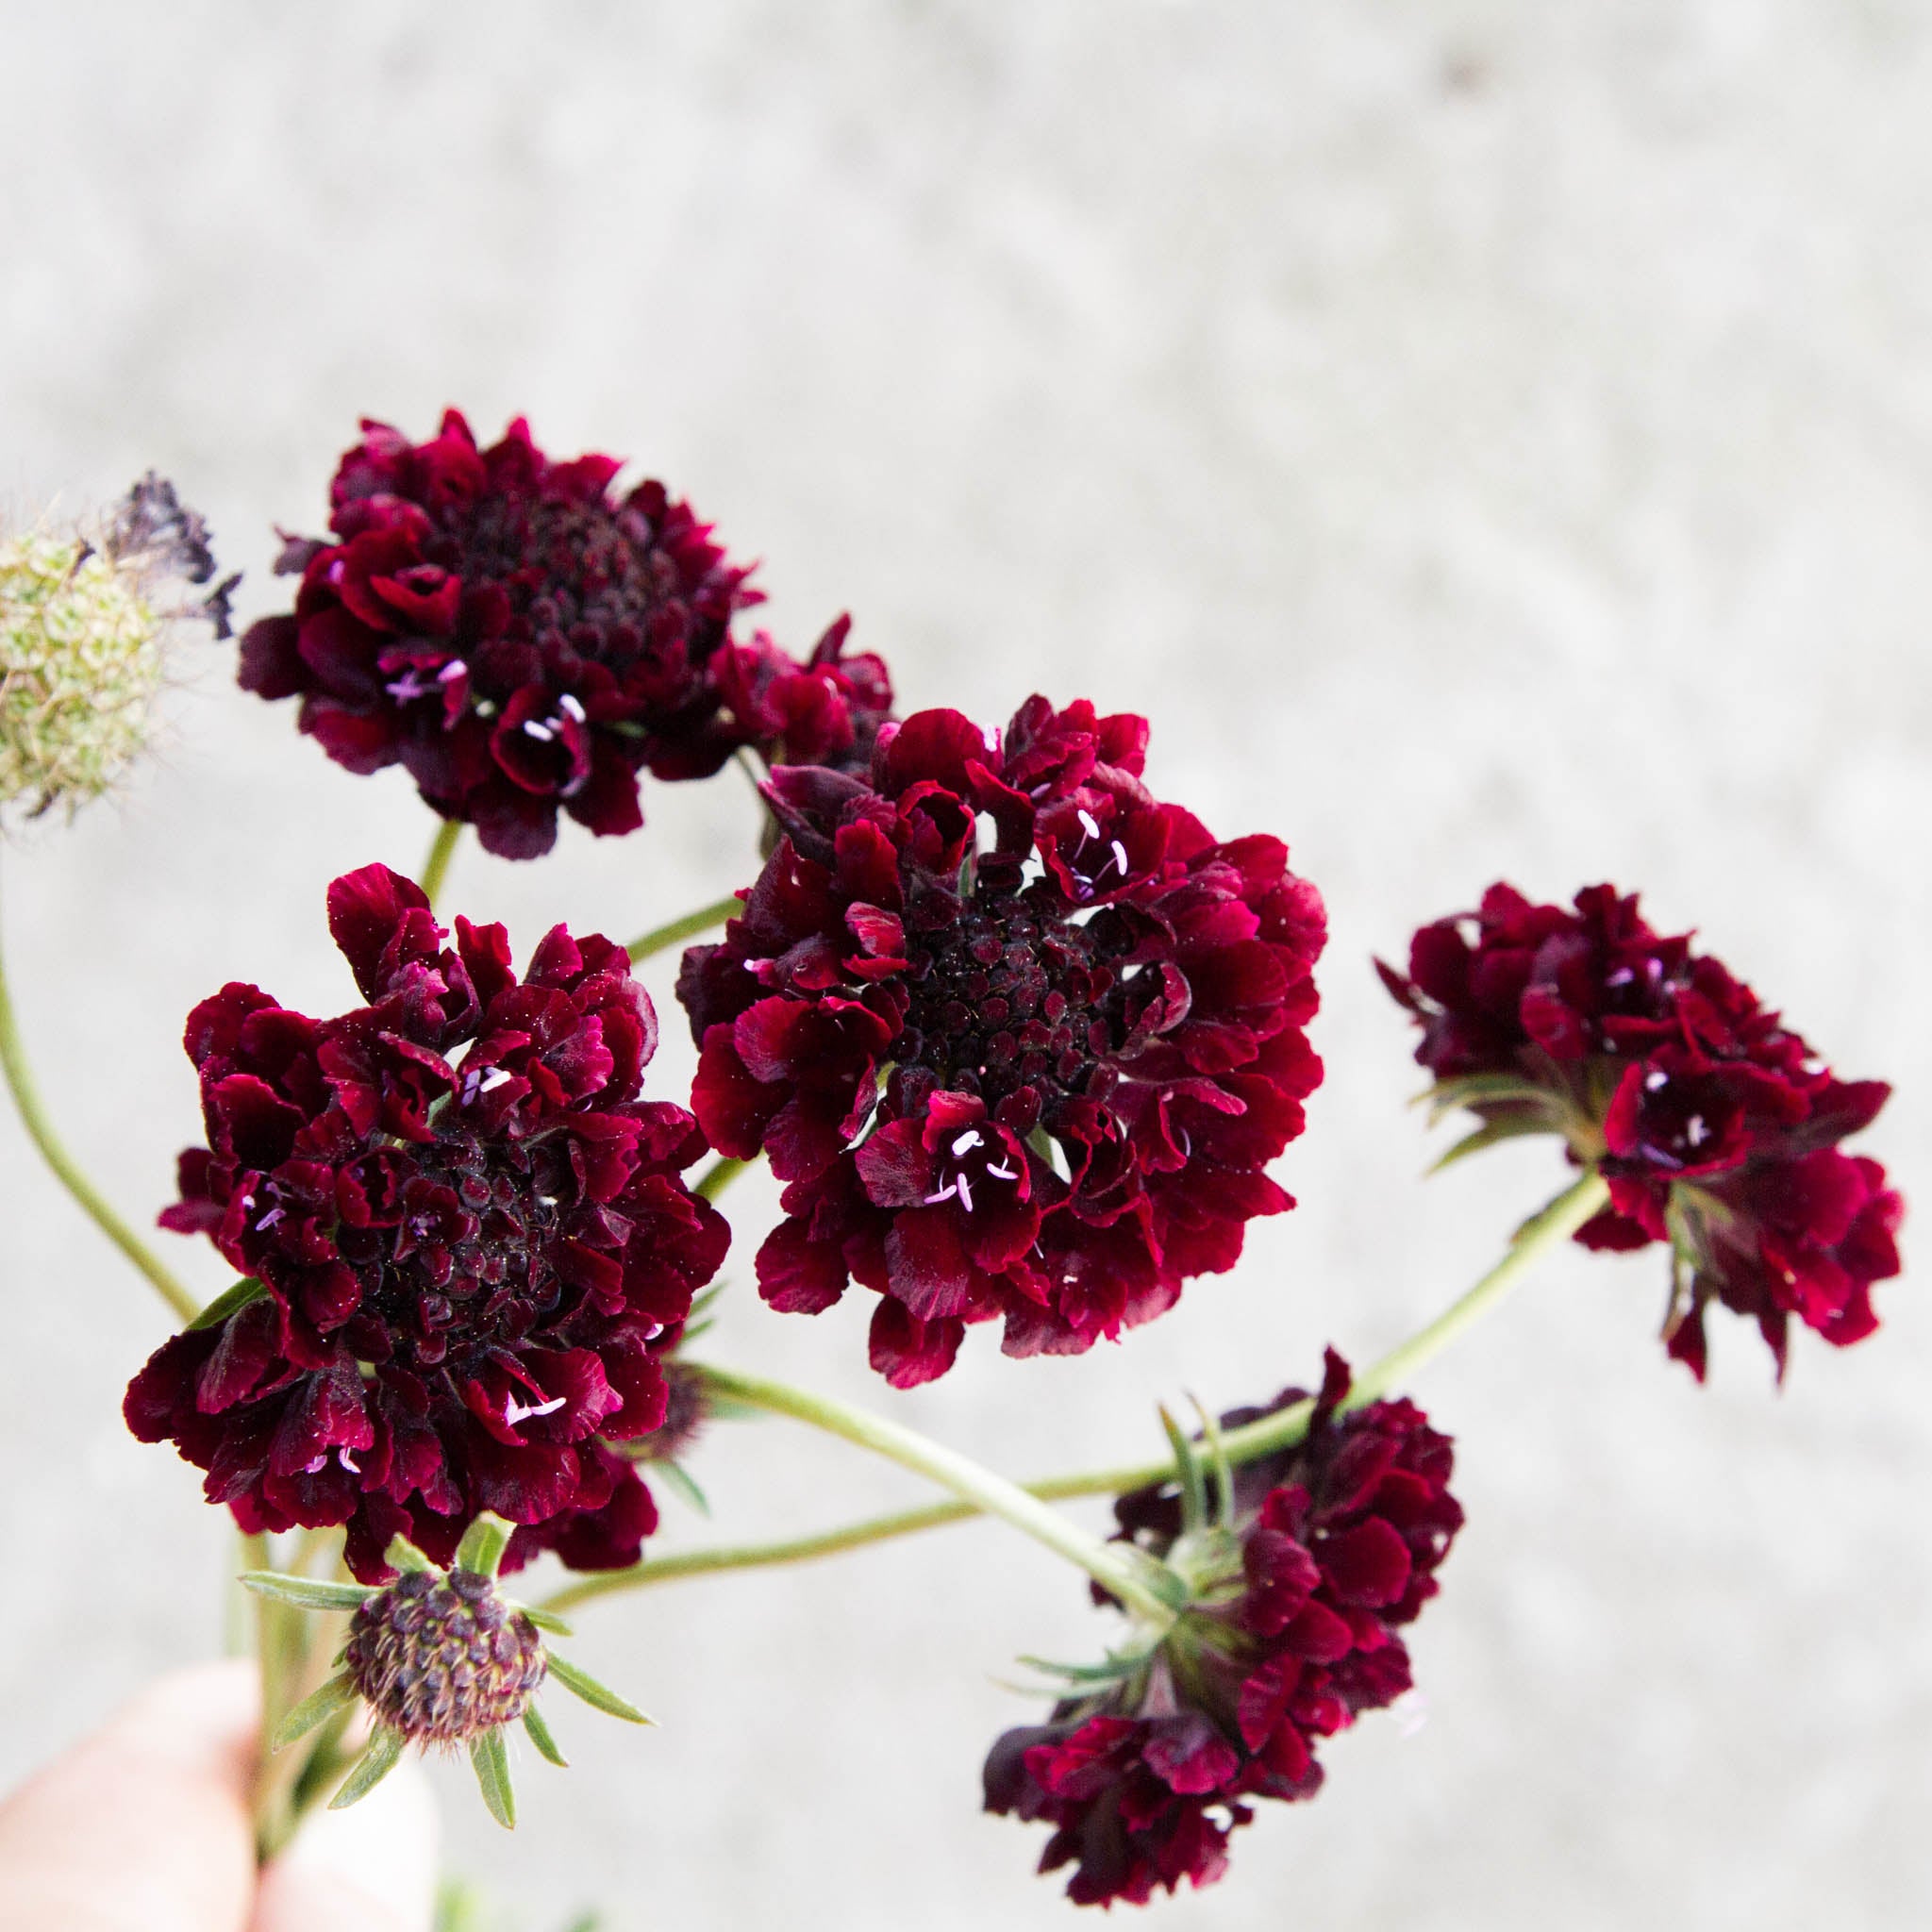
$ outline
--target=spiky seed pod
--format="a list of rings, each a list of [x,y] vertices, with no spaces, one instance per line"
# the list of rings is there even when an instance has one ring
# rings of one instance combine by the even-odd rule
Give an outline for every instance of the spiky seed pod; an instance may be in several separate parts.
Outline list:
[[[547,1672],[542,1639],[526,1616],[506,1605],[488,1576],[458,1568],[449,1573],[409,1572],[389,1588],[371,1594],[355,1613],[344,1658],[349,1675],[380,1722],[418,1743],[454,1745],[522,1718]]]
[[[152,474],[132,489],[97,531],[98,543],[79,532],[32,531],[0,541],[0,808],[25,803],[35,817],[60,804],[72,810],[110,791],[152,739],[152,704],[163,684],[168,626],[181,618],[210,622],[225,636],[230,577],[199,601],[183,600],[180,586],[205,584],[215,571],[203,521],[180,503],[171,485]]]

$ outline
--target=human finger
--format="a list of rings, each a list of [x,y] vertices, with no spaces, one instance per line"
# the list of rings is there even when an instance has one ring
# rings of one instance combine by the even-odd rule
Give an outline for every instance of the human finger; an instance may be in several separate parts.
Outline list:
[[[255,1667],[236,1659],[172,1673],[145,1690],[92,1736],[37,1774],[0,1805],[0,1932],[242,1932],[255,1888],[255,1854],[248,1801],[260,1705]]]

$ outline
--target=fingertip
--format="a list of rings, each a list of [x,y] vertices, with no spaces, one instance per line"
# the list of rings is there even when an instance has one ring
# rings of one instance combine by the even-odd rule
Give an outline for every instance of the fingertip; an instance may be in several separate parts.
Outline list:
[[[263,1874],[249,1932],[429,1932],[434,1917],[439,1828],[430,1783],[418,1758],[408,1757],[367,1796],[347,1810],[313,1814],[289,1847]]]

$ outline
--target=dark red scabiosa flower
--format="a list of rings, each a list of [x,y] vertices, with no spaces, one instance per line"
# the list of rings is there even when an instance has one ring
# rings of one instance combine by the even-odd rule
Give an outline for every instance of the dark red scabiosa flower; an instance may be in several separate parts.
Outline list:
[[[207,1234],[245,1280],[231,1302],[161,1347],[130,1386],[125,1415],[142,1441],[172,1440],[249,1531],[345,1524],[350,1568],[365,1581],[387,1575],[382,1551],[399,1532],[443,1562],[483,1509],[525,1527],[512,1564],[548,1546],[580,1568],[628,1563],[656,1519],[632,1463],[606,1445],[654,1431],[666,1417],[662,1357],[729,1241],[724,1220],[680,1178],[706,1147],[692,1117],[678,1106],[639,1099],[642,1070],[656,1047],[656,1018],[621,946],[554,928],[518,981],[503,927],[458,922],[454,949],[414,884],[374,865],[337,880],[328,891],[329,925],[369,1005],[325,1022],[285,1009],[252,986],[230,984],[190,1015],[185,1043],[199,1071],[208,1143],[181,1157],[181,1201],[161,1216],[167,1227]]]
[[[870,767],[879,730],[891,719],[893,694],[885,661],[875,654],[844,655],[851,625],[850,616],[841,616],[821,638],[808,660],[798,662],[760,631],[747,643],[729,643],[716,658],[714,681],[735,727],[771,763],[809,765],[864,774]]]
[[[855,1279],[882,1295],[871,1329],[872,1364],[901,1388],[944,1374],[968,1324],[1002,1316],[1008,1354],[1075,1353],[1172,1307],[1187,1278],[1233,1265],[1249,1218],[1292,1205],[1262,1170],[1303,1127],[1302,1103],[1322,1074],[1304,1029],[1317,1004],[1311,971],[1325,933],[1320,895],[1288,871],[1286,847],[1269,836],[1218,843],[1189,811],[1154,799],[1141,781],[1146,723],[1031,698],[999,735],[944,709],[883,727],[867,776],[781,767],[766,789],[783,837],[721,942],[687,952],[678,987],[702,1051],[692,1103],[713,1145],[739,1158],[769,1154],[787,1216],[762,1246],[757,1269],[764,1299],[781,1309],[820,1312]]]
[[[1717,959],[1692,952],[1689,936],[1661,937],[1608,885],[1579,891],[1573,909],[1534,904],[1501,883],[1485,893],[1479,912],[1439,921],[1414,935],[1408,976],[1379,966],[1390,991],[1423,1024],[1417,1059],[1435,1075],[1437,1107],[1466,1106],[1483,1124],[1455,1153],[1524,1132],[1557,1132],[1577,1163],[1596,1163],[1608,1182],[1612,1203],[1575,1237],[1589,1248],[1636,1249],[1660,1240],[1673,1247],[1674,1283],[1664,1331],[1670,1353],[1703,1377],[1707,1362],[1705,1310],[1713,1300],[1757,1321],[1784,1374],[1790,1316],[1841,1347],[1874,1331],[1870,1287],[1900,1270],[1894,1237],[1904,1208],[1877,1161],[1840,1152],[1839,1143],[1870,1124],[1890,1092],[1882,1081],[1844,1082]]]
[[[535,858],[553,845],[559,808],[599,834],[625,833],[640,825],[639,772],[675,780],[709,775],[751,735],[727,714],[715,673],[733,613],[760,599],[688,507],[653,480],[613,496],[617,459],[594,454],[555,463],[536,447],[522,418],[495,446],[480,451],[464,418],[450,410],[436,439],[416,446],[391,426],[365,420],[362,441],[344,455],[332,486],[332,541],[290,539],[276,568],[302,577],[293,611],[258,621],[242,639],[241,683],[267,699],[302,696],[301,725],[340,763],[359,774],[403,763],[428,803],[447,818],[474,823],[486,849],[511,858]]]
[[[1193,1602],[1158,1640],[1127,1641],[1103,1667],[1083,1667],[1046,1724],[1011,1729],[995,1743],[985,1767],[985,1807],[1053,1825],[1040,1869],[1075,1865],[1067,1891],[1077,1904],[1146,1903],[1157,1888],[1203,1887],[1224,1875],[1229,1833],[1251,1820],[1253,1798],[1308,1798],[1323,1781],[1317,1747],[1364,1711],[1386,1707],[1412,1685],[1408,1656],[1399,1634],[1438,1589],[1435,1574],[1463,1519],[1449,1491],[1453,1445],[1407,1400],[1381,1401],[1338,1415],[1350,1383],[1347,1368],[1332,1351],[1307,1441],[1236,1470],[1228,1509],[1208,1478],[1206,1512],[1191,1510],[1174,1485],[1138,1491],[1115,1504],[1121,1535],[1166,1562],[1188,1581]],[[1238,1425],[1303,1398],[1291,1390],[1267,1409],[1241,1410],[1223,1419]]]

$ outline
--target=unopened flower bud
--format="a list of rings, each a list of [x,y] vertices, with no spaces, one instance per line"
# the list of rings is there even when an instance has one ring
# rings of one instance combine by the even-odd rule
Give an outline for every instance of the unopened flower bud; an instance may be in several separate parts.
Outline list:
[[[507,1607],[489,1577],[459,1569],[448,1573],[412,1572],[369,1596],[353,1619],[344,1661],[357,1689],[381,1722],[421,1744],[454,1744],[522,1718],[546,1672],[542,1640],[528,1619]]]

